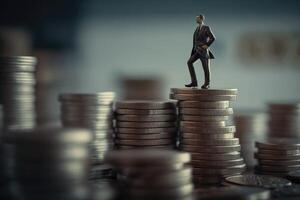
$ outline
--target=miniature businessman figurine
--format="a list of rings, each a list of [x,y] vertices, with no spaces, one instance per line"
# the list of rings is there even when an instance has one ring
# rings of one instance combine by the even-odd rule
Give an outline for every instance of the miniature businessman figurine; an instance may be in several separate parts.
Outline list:
[[[196,16],[196,21],[198,24],[193,36],[193,47],[190,58],[187,62],[188,67],[191,78],[191,83],[184,86],[189,87],[197,87],[198,85],[197,79],[193,63],[200,59],[204,72],[205,77],[205,81],[204,85],[201,86],[202,89],[208,89],[210,86],[210,65],[209,60],[214,58],[213,54],[208,49],[210,45],[214,42],[215,38],[215,37],[210,29],[210,27],[206,25],[204,25],[204,15],[198,15],[200,16]]]

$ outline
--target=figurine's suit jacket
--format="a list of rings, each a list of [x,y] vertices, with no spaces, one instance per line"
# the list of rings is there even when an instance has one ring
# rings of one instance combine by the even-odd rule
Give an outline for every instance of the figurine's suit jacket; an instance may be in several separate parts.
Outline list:
[[[214,42],[215,38],[215,37],[211,31],[209,26],[205,25],[202,25],[199,31],[199,25],[196,29],[193,36],[193,48],[191,54],[192,55],[197,52],[200,56],[209,59],[213,59],[215,58],[211,51],[209,49],[205,49],[200,46],[206,45],[209,46]]]

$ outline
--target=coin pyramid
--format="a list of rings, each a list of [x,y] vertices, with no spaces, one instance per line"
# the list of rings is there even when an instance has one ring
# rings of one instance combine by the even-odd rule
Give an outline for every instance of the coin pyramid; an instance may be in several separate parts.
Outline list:
[[[179,148],[183,151],[190,152],[192,157],[191,164],[193,167],[194,183],[198,185],[215,184],[220,184],[223,178],[231,175],[240,174],[245,171],[245,166],[244,161],[240,154],[241,147],[239,143],[239,139],[234,137],[235,127],[227,124],[228,119],[233,113],[233,109],[229,107],[230,105],[230,101],[236,100],[237,93],[237,89],[211,90],[180,88],[173,88],[171,91],[170,98],[178,101],[180,128],[180,144]]]
[[[116,117],[116,137],[115,142],[118,149],[146,148],[161,148],[174,149],[176,141],[176,134],[177,130],[176,123],[177,118],[176,109],[175,103],[170,101],[120,101],[116,103],[116,111],[115,109]]]
[[[64,93],[59,96],[59,100],[61,103],[61,122],[64,127],[76,127],[85,128],[89,130],[93,133],[93,139],[90,145],[91,155],[91,159],[93,166],[90,175],[90,179],[100,179],[106,177],[110,177],[112,172],[109,166],[103,164],[103,158],[105,153],[113,148],[113,136],[114,132],[113,127],[113,122],[114,118],[113,113],[113,101],[116,93],[110,92],[101,92],[99,93],[86,94],[78,93]]]

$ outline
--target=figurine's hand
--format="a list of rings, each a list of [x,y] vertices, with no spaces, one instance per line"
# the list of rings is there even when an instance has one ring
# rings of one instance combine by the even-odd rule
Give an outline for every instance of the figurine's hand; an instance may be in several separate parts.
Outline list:
[[[204,48],[202,49],[208,49],[208,45],[204,45],[200,47]]]

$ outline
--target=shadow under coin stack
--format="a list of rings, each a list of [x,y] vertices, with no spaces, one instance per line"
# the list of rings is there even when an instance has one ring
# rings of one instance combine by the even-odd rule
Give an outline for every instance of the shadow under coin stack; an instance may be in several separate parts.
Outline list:
[[[259,163],[255,168],[256,173],[261,174],[272,175],[277,176],[281,176],[285,177],[290,171],[300,170],[300,139],[278,138],[270,138],[264,142],[256,142],[256,146],[259,150],[255,153],[255,157]]]
[[[118,149],[145,148],[163,148],[174,149],[176,142],[176,137],[177,133],[176,122],[177,118],[176,109],[174,102],[168,101],[164,102],[156,101],[121,101],[116,103],[116,137],[115,142]]]
[[[300,136],[300,102],[297,102],[293,103],[273,103],[269,104],[268,113],[269,111],[269,120],[268,124],[269,128],[268,135],[270,137],[282,137],[299,138]]]
[[[230,126],[226,123],[233,111],[229,106],[230,105],[229,101],[236,100],[237,89],[212,90],[192,89],[185,88],[181,89],[177,88],[173,88],[171,91],[170,98],[173,99],[178,100],[180,123],[180,149],[187,152],[191,153],[192,159],[191,163],[193,167],[194,182],[197,186],[210,184],[217,185],[221,183],[223,178],[229,176],[236,174],[240,174],[245,171],[245,166],[244,161],[239,152],[241,148],[238,138],[234,138],[235,126]]]
[[[110,167],[103,164],[103,158],[105,153],[113,148],[113,133],[114,135],[113,126],[113,102],[115,95],[113,92],[101,92],[103,93],[87,94],[72,94],[68,93],[59,95],[59,100],[61,103],[61,122],[64,127],[79,127],[89,129],[93,135],[93,139],[90,145],[91,155],[91,160],[93,166],[90,173],[90,179],[95,180],[105,178],[109,178],[113,175]]]
[[[190,162],[190,155],[187,153],[173,151],[169,150],[147,149],[143,149],[139,150],[128,150],[109,152],[106,157],[106,161],[114,167],[118,173],[120,179],[121,187],[120,196],[121,194],[122,199],[139,200],[190,200],[194,199],[193,196],[192,171],[191,167],[186,165],[186,164]]]
[[[35,57],[23,56],[13,56],[11,57],[0,57],[0,102],[3,106],[3,124],[5,130],[20,129],[27,129],[35,127],[36,123],[35,100],[35,89],[36,79],[35,75],[37,59]]]
[[[45,127],[32,130],[18,130],[7,134],[6,138],[7,142],[12,144],[15,148],[14,166],[13,167],[18,190],[16,199],[40,200],[67,199],[77,200],[88,199],[90,194],[88,181],[89,163],[89,154],[88,145],[92,138],[91,134],[88,130],[80,129],[65,129],[53,127]]]

